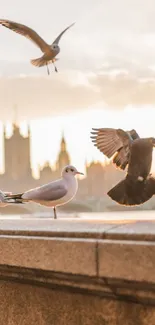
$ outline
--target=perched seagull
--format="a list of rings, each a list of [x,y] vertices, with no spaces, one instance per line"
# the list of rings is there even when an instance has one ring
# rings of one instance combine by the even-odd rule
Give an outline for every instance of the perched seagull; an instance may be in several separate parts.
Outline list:
[[[73,23],[63,30],[54,41],[51,45],[47,44],[34,30],[22,24],[8,20],[0,19],[0,24],[5,27],[12,30],[17,33],[22,35],[34,42],[40,49],[40,50],[44,53],[42,57],[35,59],[31,60],[31,63],[35,66],[41,67],[46,65],[47,67],[47,72],[49,76],[49,71],[48,64],[53,63],[56,72],[58,72],[58,71],[54,63],[54,62],[59,59],[55,58],[60,51],[59,42],[63,34],[71,27],[76,23]]]
[[[62,178],[55,181],[49,183],[40,187],[35,188],[25,192],[21,194],[17,194],[13,195],[7,197],[7,202],[21,203],[22,202],[28,202],[32,201],[44,206],[53,207],[54,211],[54,219],[56,219],[57,218],[56,209],[57,206],[63,205],[67,203],[73,199],[76,194],[78,187],[78,183],[76,177],[75,179],[75,175],[79,174],[84,175],[83,173],[79,172],[78,172],[76,168],[70,165],[67,166],[62,169]]]
[[[125,131],[121,129],[107,128],[92,128],[93,132],[91,132],[92,136],[91,137],[92,141],[97,148],[105,155],[109,158],[111,158],[114,154],[113,160],[113,164],[117,167],[123,170],[125,169],[128,163],[130,154],[130,149],[131,145],[134,140],[139,138],[139,136],[135,130],[133,129],[130,131]]]
[[[155,147],[155,138],[141,138],[135,140],[131,143],[127,174],[125,179],[121,181],[107,193],[109,197],[118,203],[122,205],[128,205],[130,206],[139,205],[149,200],[155,193],[155,178],[151,177],[150,173],[152,162],[152,157],[153,147]]]

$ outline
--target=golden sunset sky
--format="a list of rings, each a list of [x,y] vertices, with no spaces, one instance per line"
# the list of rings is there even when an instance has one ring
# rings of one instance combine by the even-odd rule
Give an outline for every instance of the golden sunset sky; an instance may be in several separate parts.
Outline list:
[[[54,164],[59,149],[62,132],[65,136],[72,163],[83,172],[85,160],[89,162],[93,159],[104,161],[104,157],[92,144],[90,138],[91,127],[113,127],[127,130],[135,128],[142,137],[155,136],[155,22],[154,18],[155,10],[155,0],[114,0],[88,0],[80,1],[46,0],[42,3],[37,0],[23,2],[16,0],[11,4],[10,0],[6,0],[1,5],[1,18],[10,19],[27,25],[35,29],[50,45],[56,36],[67,26],[76,20],[76,24],[62,37],[60,44],[61,51],[58,56],[59,60],[57,64],[59,74],[54,73],[52,65],[50,67],[51,75],[47,76],[46,68],[36,68],[30,64],[30,60],[40,56],[40,51],[32,42],[0,25],[0,94],[1,122],[7,124],[9,133],[9,124],[14,118],[14,105],[17,105],[18,111],[16,118],[21,125],[22,131],[25,132],[27,122],[31,123],[32,145],[31,150],[32,166],[36,174],[38,164],[42,165],[47,160]],[[1,155],[0,165],[3,170],[3,155]],[[0,139],[2,132],[2,123],[0,127]],[[0,142],[0,149],[2,149],[2,142]]]

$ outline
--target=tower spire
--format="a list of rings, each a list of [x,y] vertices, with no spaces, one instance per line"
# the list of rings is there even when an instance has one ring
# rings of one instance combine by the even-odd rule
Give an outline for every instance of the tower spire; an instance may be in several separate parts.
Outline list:
[[[18,109],[17,104],[15,104],[13,108],[13,127],[16,128],[17,127],[17,123]]]
[[[62,152],[66,151],[66,142],[64,136],[64,131],[62,131],[61,144],[61,150]]]
[[[62,132],[61,142],[60,146],[60,150],[56,164],[56,168],[57,170],[61,170],[65,165],[69,165],[70,163],[70,158],[66,148],[66,142],[64,136],[64,132]]]

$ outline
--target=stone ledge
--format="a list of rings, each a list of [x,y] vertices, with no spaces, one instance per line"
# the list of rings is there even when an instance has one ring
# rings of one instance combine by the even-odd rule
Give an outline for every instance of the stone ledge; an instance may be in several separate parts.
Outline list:
[[[130,324],[155,325],[155,278],[154,274],[155,262],[155,221],[145,221],[95,220],[74,220],[24,219],[22,220],[0,220],[0,297],[1,301],[0,308],[0,318],[2,324],[23,325],[45,325],[49,324],[58,325],[94,325],[105,324],[110,325],[121,324],[132,325]]]
[[[9,220],[11,219],[0,219],[0,235],[36,236],[43,237],[50,237],[83,238],[106,239],[144,241],[142,240],[151,241],[155,241],[155,219],[147,221],[147,220],[138,221],[136,220],[120,220],[118,214],[118,219],[115,218],[115,213],[106,213],[106,220],[101,218],[87,219],[58,219],[57,220],[42,218],[35,219],[29,218],[17,219]],[[108,215],[113,215],[115,219],[108,219]],[[150,214],[147,210],[146,214],[146,218]]]
[[[96,243],[94,240],[78,239],[74,238],[72,239],[60,238],[56,238],[16,236],[6,236],[0,235],[0,265],[18,266],[21,267],[34,268],[44,270],[49,270],[57,272],[66,272],[76,274],[83,274],[96,275],[96,260],[95,262]]]
[[[155,274],[154,270],[155,264],[155,242],[140,241],[136,242],[137,241],[113,240],[109,240],[105,239],[107,240],[98,241],[99,270],[99,277],[106,277],[120,279],[136,281],[143,281],[155,283]]]
[[[4,265],[58,272],[107,278],[111,278],[134,281],[143,281],[155,283],[154,265],[155,263],[155,222],[151,221],[140,222],[124,221],[123,224],[118,220],[111,222],[107,220],[75,220],[23,219],[21,220],[0,220],[0,265]],[[140,241],[144,236],[144,240]]]
[[[93,238],[97,239],[103,238],[106,232],[107,231],[114,228],[118,226],[117,222],[112,222],[100,220],[93,220],[71,219],[71,218],[52,220],[54,219],[45,219],[41,218],[35,219],[29,218],[31,219],[24,219],[12,220],[0,219],[0,235],[7,235],[30,236],[60,237],[75,238]]]

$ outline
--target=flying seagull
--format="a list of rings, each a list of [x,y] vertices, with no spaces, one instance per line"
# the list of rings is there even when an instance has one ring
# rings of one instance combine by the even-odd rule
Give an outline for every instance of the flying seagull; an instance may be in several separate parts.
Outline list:
[[[155,147],[155,138],[142,138],[134,140],[131,144],[130,149],[130,153],[129,157],[127,174],[124,180],[121,181],[115,186],[107,193],[109,197],[113,200],[122,205],[126,205],[130,206],[139,205],[149,200],[155,193],[155,179],[150,174],[151,167],[152,163],[152,157],[153,147]]]
[[[58,60],[58,58],[56,58],[57,55],[60,51],[59,42],[62,36],[68,29],[72,27],[75,23],[73,23],[63,30],[54,41],[51,45],[47,44],[34,30],[22,24],[8,20],[0,19],[0,24],[5,27],[12,30],[17,33],[22,35],[29,39],[37,45],[43,53],[43,54],[44,55],[39,58],[31,60],[31,63],[35,66],[39,67],[47,65],[47,71],[48,75],[50,74],[48,66],[48,64],[53,63],[56,72],[58,72],[58,71],[54,63],[54,62]]]
[[[131,145],[134,140],[139,138],[139,136],[135,130],[133,129],[129,131],[125,131],[121,129],[107,128],[93,128],[91,133],[92,135],[91,137],[92,141],[97,148],[105,155],[109,158],[113,156],[113,164],[117,167],[123,170],[125,169],[128,163],[130,154],[130,149]]]
[[[62,178],[44,185],[40,187],[32,189],[20,194],[14,194],[10,196],[7,197],[7,202],[21,203],[24,202],[30,202],[32,201],[45,206],[49,207],[53,207],[54,211],[54,219],[56,219],[57,218],[56,209],[57,206],[63,205],[72,200],[76,194],[78,187],[78,183],[76,177],[75,179],[75,175],[79,174],[83,175],[83,173],[79,172],[78,172],[76,168],[70,165],[67,165],[62,171]]]

